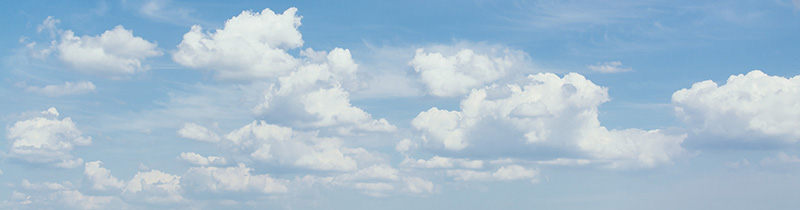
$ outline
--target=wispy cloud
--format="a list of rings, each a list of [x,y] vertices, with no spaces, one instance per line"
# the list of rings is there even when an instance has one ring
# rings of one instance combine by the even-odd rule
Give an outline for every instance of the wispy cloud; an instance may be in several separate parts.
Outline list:
[[[190,25],[195,24],[202,21],[193,17],[192,16],[193,10],[187,8],[183,8],[175,6],[170,0],[147,0],[139,9],[139,13],[145,16],[158,21],[165,22],[178,25]]]
[[[24,83],[17,84],[22,87],[27,91],[51,97],[57,97],[67,95],[84,94],[82,93],[96,92],[96,86],[92,82],[86,81],[82,81],[78,82],[66,82],[62,85],[47,85],[42,87],[36,86],[29,86]]]
[[[589,65],[588,68],[592,70],[592,71],[604,73],[613,73],[628,72],[633,70],[630,67],[626,68],[622,67],[622,63],[619,61],[612,61],[608,62],[598,63],[594,65]]]

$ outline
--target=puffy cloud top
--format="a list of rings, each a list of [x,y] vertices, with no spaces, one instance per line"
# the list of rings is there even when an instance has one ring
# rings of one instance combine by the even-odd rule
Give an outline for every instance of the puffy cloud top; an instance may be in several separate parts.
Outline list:
[[[260,12],[244,11],[239,15],[228,20],[223,28],[211,33],[205,33],[200,25],[192,26],[190,31],[185,34],[173,58],[178,63],[190,67],[214,70],[218,78],[227,79],[246,80],[279,76],[297,67],[301,62],[284,50],[300,47],[303,43],[302,37],[297,29],[300,25],[301,17],[296,15],[297,8],[289,8],[280,15],[267,8]]]
[[[800,76],[789,78],[768,75],[757,69],[748,73],[730,76],[725,84],[721,86],[710,80],[694,83],[691,88],[678,90],[671,96],[676,115],[698,134],[715,136],[723,138],[708,138],[714,139],[745,141],[761,140],[766,141],[792,143],[800,141],[800,101]]]
[[[75,36],[73,32],[69,30],[63,32],[59,41],[56,46],[59,59],[70,65],[76,70],[88,73],[101,75],[115,78],[129,74],[146,71],[148,67],[141,64],[144,58],[161,55],[162,52],[156,49],[157,45],[141,38],[133,35],[132,31],[126,29],[121,25],[109,30],[98,36],[85,36],[79,37]]]
[[[190,168],[182,179],[185,189],[190,189],[195,191],[208,192],[247,192],[270,193],[282,193],[287,191],[286,181],[274,179],[267,175],[256,175],[250,174],[254,169],[245,167],[242,163],[235,167],[220,168],[216,167],[200,167]]]
[[[409,63],[420,75],[420,79],[427,87],[431,95],[447,97],[458,96],[465,94],[471,89],[482,86],[486,83],[497,80],[505,76],[513,65],[520,65],[521,59],[513,52],[507,49],[500,51],[493,49],[488,53],[485,54],[476,52],[470,49],[462,49],[451,55],[445,55],[440,52],[426,53],[424,49],[417,49],[415,56]]]
[[[6,136],[10,142],[10,155],[24,161],[38,163],[48,163],[60,167],[73,168],[81,165],[83,161],[79,158],[74,158],[70,152],[75,145],[82,146],[86,146],[92,144],[92,138],[83,136],[81,131],[77,129],[75,123],[68,117],[58,120],[59,112],[55,108],[51,108],[40,113],[43,115],[29,119],[18,121],[11,126],[7,131]]]
[[[556,74],[544,73],[529,76],[524,84],[495,85],[473,90],[461,103],[461,111],[441,110],[435,107],[418,115],[412,122],[412,126],[421,131],[423,140],[432,146],[441,145],[444,149],[456,151],[464,150],[472,144],[481,145],[482,150],[490,150],[504,144],[518,145],[522,148],[532,148],[532,146],[546,146],[580,152],[612,167],[642,166],[651,167],[657,164],[670,162],[671,158],[683,152],[680,144],[685,137],[667,135],[658,130],[646,131],[636,129],[616,130],[609,130],[600,125],[598,118],[598,105],[609,100],[606,89],[594,84],[581,75],[572,73],[560,78]],[[488,134],[494,131],[501,135]]]

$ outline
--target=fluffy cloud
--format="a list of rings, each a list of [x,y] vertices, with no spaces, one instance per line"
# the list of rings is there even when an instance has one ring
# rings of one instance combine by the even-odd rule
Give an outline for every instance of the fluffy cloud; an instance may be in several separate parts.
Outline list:
[[[83,136],[81,131],[77,129],[75,123],[68,117],[58,120],[59,112],[54,108],[50,108],[40,113],[42,115],[28,119],[15,122],[11,127],[7,129],[6,136],[10,143],[9,155],[27,162],[51,164],[58,167],[73,168],[81,165],[83,160],[75,157],[70,153],[74,146],[86,146],[91,144],[93,138]]]
[[[55,42],[53,47],[57,50],[59,59],[72,67],[76,70],[87,73],[94,74],[116,78],[126,75],[148,70],[148,67],[141,63],[145,58],[149,57],[162,55],[162,52],[156,49],[157,45],[141,38],[133,35],[132,31],[128,30],[121,26],[116,26],[115,28],[106,31],[102,34],[98,36],[86,36],[78,37],[70,30],[63,31],[59,40]]]
[[[297,8],[289,8],[282,14],[277,14],[267,8],[260,12],[244,11],[239,15],[226,21],[224,28],[215,30],[215,32],[206,32],[198,25],[192,26],[190,31],[186,33],[178,47],[178,51],[173,54],[173,60],[178,63],[190,67],[214,70],[219,79],[228,79],[247,80],[268,78],[282,75],[296,68],[301,62],[284,50],[300,47],[303,43],[302,37],[297,29],[300,25],[301,17],[296,16]]]
[[[51,97],[56,97],[65,95],[82,94],[82,93],[95,92],[96,86],[92,82],[86,81],[81,81],[79,82],[65,82],[64,85],[47,85],[43,87],[23,85],[26,91],[35,93]]]
[[[255,121],[227,134],[222,142],[235,151],[246,154],[253,160],[318,170],[349,171],[357,169],[357,158],[363,156],[371,156],[368,152],[361,148],[348,148],[342,146],[342,140],[337,138],[317,137],[315,133],[308,133],[295,131],[291,128],[268,124],[263,121]]]
[[[504,77],[513,69],[521,65],[524,59],[523,53],[518,52],[507,49],[500,49],[492,48],[483,52],[476,52],[471,49],[458,49],[443,47],[433,47],[434,52],[425,53],[426,49],[418,49],[414,58],[409,63],[420,76],[420,80],[428,88],[430,95],[447,97],[460,96],[468,93],[471,89],[480,87],[487,83],[495,81]]]
[[[780,143],[794,143],[800,140],[800,108],[800,76],[789,78],[768,75],[756,69],[744,75],[731,75],[725,84],[720,86],[716,83],[709,80],[696,83],[690,88],[677,91],[672,95],[672,102],[677,116],[682,120],[697,134],[704,136],[710,136],[707,141],[719,141],[732,140],[750,142],[759,141]]]
[[[284,193],[288,191],[285,180],[280,180],[272,178],[268,175],[252,175],[253,168],[248,168],[243,164],[239,164],[238,166],[222,168],[214,167],[195,167],[189,169],[182,179],[182,184],[184,188],[193,192],[246,192],[269,193]]]
[[[668,163],[674,157],[684,151],[680,146],[685,136],[673,136],[665,134],[658,130],[645,131],[637,129],[609,130],[599,124],[597,108],[600,104],[609,100],[606,88],[598,86],[578,74],[572,73],[560,78],[552,73],[529,75],[523,84],[494,85],[474,90],[461,102],[461,111],[441,110],[435,107],[418,115],[412,122],[412,126],[422,132],[422,138],[428,145],[454,151],[464,150],[473,145],[480,145],[481,151],[504,146],[504,144],[517,145],[521,148],[546,147],[578,152],[596,159],[608,162],[611,167],[643,166],[650,167],[660,163]]]
[[[168,174],[157,170],[152,170],[148,172],[138,172],[126,185],[122,192],[121,197],[127,201],[132,202],[137,202],[153,204],[171,204],[186,201],[182,195],[183,191],[180,184],[180,177],[175,175]]]
[[[215,133],[202,126],[192,123],[185,123],[183,127],[177,131],[180,136],[184,138],[208,142],[216,142],[220,140],[220,137]]]
[[[179,159],[183,160],[191,164],[204,166],[211,165],[224,165],[228,162],[223,157],[215,156],[211,156],[205,157],[196,153],[190,152],[182,152],[179,157]]]
[[[595,65],[589,65],[588,68],[593,71],[604,73],[615,73],[632,71],[632,69],[630,68],[622,68],[622,63],[618,61],[612,61],[610,62],[598,63]]]
[[[111,174],[110,170],[106,169],[101,166],[102,162],[100,161],[94,161],[85,163],[84,173],[89,179],[92,185],[92,189],[99,190],[117,189],[121,189],[125,187],[125,183],[112,175]]]
[[[312,62],[302,66],[288,75],[279,78],[279,87],[271,87],[264,92],[260,103],[254,110],[258,115],[267,116],[287,116],[276,119],[294,127],[312,128],[338,127],[341,133],[348,133],[352,130],[371,131],[395,131],[396,127],[384,119],[373,119],[370,114],[350,103],[350,94],[348,90],[358,89],[361,85],[356,78],[357,65],[353,61],[349,50],[337,48],[329,52],[308,50],[303,53],[309,57]]]

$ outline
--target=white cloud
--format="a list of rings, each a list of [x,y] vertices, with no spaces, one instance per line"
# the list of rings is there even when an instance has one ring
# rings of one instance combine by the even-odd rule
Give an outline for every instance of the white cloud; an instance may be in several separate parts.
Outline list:
[[[419,177],[410,177],[404,179],[406,185],[405,188],[406,191],[411,193],[418,194],[429,193],[433,193],[435,185],[431,182],[423,179]]]
[[[519,67],[524,61],[524,53],[505,49],[490,48],[484,52],[477,52],[472,49],[468,49],[461,47],[447,48],[449,47],[432,47],[433,52],[425,53],[426,49],[422,48],[418,49],[414,58],[409,63],[420,76],[420,80],[427,88],[430,94],[436,96],[448,97],[459,96],[466,94],[473,88],[477,88],[502,78],[509,74],[515,67]]]
[[[183,160],[191,164],[203,166],[214,165],[223,165],[227,164],[227,162],[224,157],[215,156],[211,156],[205,157],[196,153],[190,152],[182,152],[179,157],[179,159]]]
[[[81,81],[79,82],[65,82],[64,85],[47,85],[43,87],[33,86],[25,86],[25,90],[29,92],[33,92],[39,94],[51,97],[56,97],[66,95],[70,95],[86,93],[91,92],[96,92],[96,86],[92,82],[86,81]]]
[[[138,202],[152,204],[171,204],[185,201],[184,197],[182,196],[183,190],[180,185],[180,177],[175,175],[167,174],[157,170],[152,170],[148,172],[138,172],[126,185],[122,192],[121,197],[127,201],[132,202]]]
[[[78,209],[105,209],[115,198],[112,196],[92,196],[86,195],[76,190],[64,190],[56,193],[56,195],[59,199],[59,201],[71,207]]]
[[[110,170],[106,169],[101,166],[102,162],[100,161],[94,161],[85,163],[84,173],[89,179],[92,185],[92,189],[98,190],[121,189],[126,185],[124,181],[120,180],[112,175],[111,174]]]
[[[357,169],[357,156],[368,155],[364,149],[342,147],[342,139],[317,137],[315,133],[296,132],[291,128],[268,124],[263,121],[255,121],[227,134],[222,143],[227,145],[237,152],[247,154],[251,159],[262,162],[268,162],[298,167],[318,170],[351,171]]]
[[[182,65],[195,68],[210,69],[215,71],[217,78],[224,79],[250,80],[276,77],[295,69],[301,62],[284,50],[300,47],[303,43],[302,37],[297,28],[300,24],[301,17],[295,15],[297,8],[289,8],[282,14],[276,14],[268,8],[260,12],[244,11],[239,15],[226,21],[224,28],[215,30],[215,32],[206,32],[198,25],[192,26],[191,30],[184,35],[182,40],[178,47],[178,51],[173,54],[173,60]]]
[[[78,37],[70,30],[63,31],[59,40],[53,43],[58,53],[58,58],[69,65],[76,70],[87,73],[116,78],[131,74],[148,70],[147,66],[142,64],[142,61],[148,57],[158,56],[163,54],[160,50],[156,49],[157,45],[141,38],[134,36],[131,30],[127,30],[120,25],[112,29],[106,31],[102,34],[98,36],[86,36]]]
[[[529,75],[523,84],[494,85],[474,90],[461,102],[461,111],[441,110],[435,107],[418,115],[412,122],[412,126],[422,132],[422,139],[428,146],[441,147],[448,150],[459,151],[467,149],[472,145],[480,145],[481,152],[490,152],[492,148],[513,147],[517,149],[538,146],[564,149],[579,152],[599,160],[608,161],[611,167],[623,167],[638,166],[651,167],[657,164],[671,162],[672,158],[682,153],[681,143],[686,136],[667,135],[658,130],[645,131],[637,129],[609,130],[599,124],[597,107],[602,103],[608,101],[607,89],[594,84],[579,74],[572,73],[560,78],[552,73]]]
[[[60,183],[47,182],[37,183],[33,183],[26,179],[22,179],[21,186],[26,189],[33,190],[49,190],[53,191],[60,190],[65,190],[70,188],[72,183],[66,182],[62,184]]]
[[[622,63],[618,61],[613,61],[609,62],[605,62],[587,66],[590,70],[603,73],[615,73],[632,71],[632,69],[630,68],[622,68]]]
[[[454,158],[442,157],[437,155],[428,160],[422,159],[416,159],[406,157],[406,159],[401,162],[400,166],[404,167],[417,168],[457,168],[455,167],[478,169],[483,167],[483,160],[473,160],[458,158]]]
[[[245,165],[240,163],[238,166],[222,168],[214,167],[196,167],[190,168],[182,178],[182,184],[184,189],[196,192],[246,192],[269,193],[283,193],[288,192],[287,181],[283,180],[275,179],[266,174],[260,175],[256,175],[250,174],[254,169],[245,167]]]
[[[335,181],[365,180],[384,180],[393,181],[399,179],[399,171],[386,164],[378,164],[359,170],[354,173],[350,174],[344,174],[336,177]]]
[[[74,122],[68,117],[58,120],[59,114],[55,108],[51,108],[41,113],[41,116],[15,122],[7,131],[6,136],[10,143],[9,155],[27,162],[38,163],[48,163],[58,167],[73,168],[81,165],[83,161],[79,158],[76,158],[70,153],[75,145],[82,146],[86,146],[92,144],[92,138],[82,136],[82,132],[78,130]]]
[[[312,61],[287,75],[279,78],[279,88],[271,87],[264,92],[260,104],[255,107],[256,114],[264,116],[288,116],[283,118],[283,123],[302,128],[315,128],[338,127],[341,133],[346,134],[352,130],[369,131],[379,131],[388,132],[395,131],[396,127],[384,119],[372,119],[371,115],[363,110],[350,104],[350,90],[359,89],[362,85],[358,80],[356,76],[358,65],[353,61],[349,50],[337,48],[328,53],[321,51],[306,50],[302,52]]]
[[[55,24],[59,24],[61,20],[53,18],[52,16],[48,16],[43,22],[43,23],[37,26],[37,32],[41,33],[43,31],[48,31],[51,36],[51,37],[55,37],[56,33],[58,30]]]
[[[396,144],[395,149],[397,152],[404,153],[417,146],[417,144],[413,141],[409,139],[403,139]]]
[[[677,116],[691,129],[697,134],[704,136],[714,136],[705,141],[737,141],[785,143],[795,143],[800,139],[800,112],[800,83],[800,76],[789,78],[770,76],[758,70],[754,70],[746,74],[733,75],[729,77],[726,84],[720,86],[714,82],[709,80],[696,83],[690,88],[677,91],[672,95],[672,102]]]
[[[346,173],[333,177],[326,183],[358,190],[369,196],[381,197],[399,193],[407,193],[416,194],[433,193],[434,183],[418,177],[409,176],[402,174],[400,170],[396,169],[385,163],[381,163],[370,166],[351,173]],[[324,179],[319,181],[326,181]]]
[[[454,177],[455,180],[464,181],[506,181],[523,180],[527,179],[534,183],[538,182],[539,171],[536,169],[531,169],[518,165],[507,165],[499,168],[495,171],[481,171],[457,169],[451,170],[447,170],[446,173],[449,176]]]
[[[200,21],[190,16],[193,11],[189,9],[176,7],[170,0],[149,0],[142,5],[139,9],[140,13],[146,16],[156,20],[174,24],[183,25],[188,25]]]
[[[183,127],[177,131],[180,136],[184,138],[208,142],[218,142],[221,138],[215,133],[202,126],[198,125],[194,123],[185,123]]]

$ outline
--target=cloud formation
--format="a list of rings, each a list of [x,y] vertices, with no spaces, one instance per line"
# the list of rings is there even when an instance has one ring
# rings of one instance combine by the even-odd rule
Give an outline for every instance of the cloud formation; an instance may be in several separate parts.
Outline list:
[[[81,132],[70,118],[66,117],[60,120],[58,118],[59,114],[56,108],[52,107],[47,110],[41,112],[39,116],[28,119],[15,122],[6,132],[6,137],[10,142],[9,155],[20,160],[33,163],[42,163],[64,168],[73,168],[82,165],[83,159],[74,157],[70,151],[76,146],[86,146],[92,143],[92,137],[83,136]]]
[[[618,61],[612,61],[608,62],[598,63],[594,65],[589,65],[588,68],[593,71],[603,73],[616,73],[632,71],[632,69],[630,68],[624,68],[622,67],[622,63]]]
[[[119,25],[114,28],[106,31],[98,36],[75,36],[71,30],[62,31],[59,41],[53,43],[59,59],[73,68],[78,71],[90,74],[94,74],[114,78],[120,78],[126,75],[147,71],[149,66],[142,64],[145,58],[162,55],[163,53],[157,49],[157,44],[148,41],[140,37],[134,36],[132,31],[125,29],[123,26]]]
[[[297,8],[289,8],[280,15],[267,8],[260,12],[244,11],[239,15],[228,20],[222,29],[218,29],[213,32],[204,32],[201,26],[197,25],[192,26],[190,31],[186,33],[173,56],[174,61],[185,66],[196,68],[213,70],[218,79],[251,80],[256,79],[273,78],[284,74],[296,68],[301,62],[285,51],[302,46],[303,42],[302,37],[297,29],[300,25],[301,17],[296,16]]]
[[[477,52],[471,49],[463,48],[462,49],[442,47],[442,46],[431,49],[417,48],[414,58],[409,63],[418,74],[419,72],[421,82],[426,86],[430,94],[435,96],[446,97],[462,96],[467,93],[473,88],[477,88],[502,78],[512,71],[514,67],[522,65],[524,58],[520,52],[515,51],[508,49],[501,49],[491,48],[483,52]],[[434,52],[425,52],[433,50]]]
[[[192,191],[193,193],[208,192],[216,193],[221,192],[244,192],[267,193],[283,193],[287,192],[286,181],[274,179],[268,175],[254,175],[250,173],[254,170],[240,163],[238,166],[222,168],[214,167],[196,167],[190,168],[182,178],[181,183],[184,189]]]
[[[800,141],[800,111],[800,97],[800,75],[789,78],[777,76],[770,76],[757,69],[746,74],[733,75],[729,77],[725,84],[720,85],[710,80],[694,83],[691,88],[678,90],[672,96],[672,101],[676,115],[696,134],[703,136],[712,136],[704,141],[733,141],[752,142],[793,143]]]
[[[658,130],[647,131],[638,129],[610,130],[600,125],[598,118],[598,105],[609,100],[606,88],[595,85],[581,75],[574,73],[567,74],[562,78],[550,73],[541,73],[534,75],[529,75],[525,81],[519,84],[495,85],[473,90],[461,103],[461,111],[442,110],[435,107],[421,113],[412,120],[412,126],[421,132],[421,138],[429,146],[454,151],[466,150],[471,146],[480,145],[481,150],[490,150],[504,144],[518,145],[522,148],[544,147],[559,148],[578,152],[606,163],[611,167],[626,167],[635,166],[652,167],[658,164],[670,163],[672,158],[682,153],[681,143],[685,137],[668,135]]]

